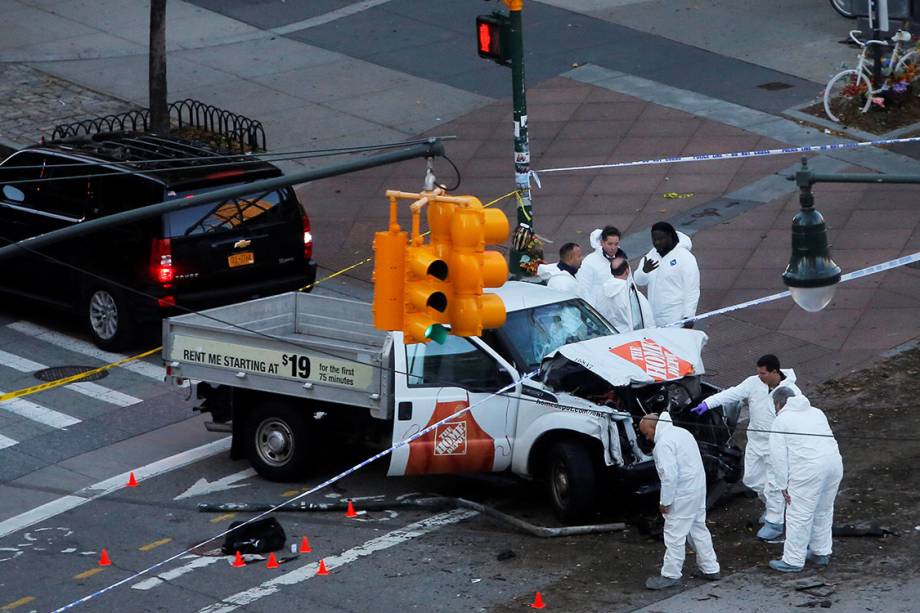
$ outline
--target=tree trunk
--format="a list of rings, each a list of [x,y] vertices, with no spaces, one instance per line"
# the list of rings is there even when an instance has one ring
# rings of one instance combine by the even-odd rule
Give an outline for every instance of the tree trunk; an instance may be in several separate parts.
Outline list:
[[[166,0],[151,0],[150,5],[149,71],[149,88],[150,132],[158,134],[167,134],[169,130],[169,116],[167,104],[166,36],[165,29]]]

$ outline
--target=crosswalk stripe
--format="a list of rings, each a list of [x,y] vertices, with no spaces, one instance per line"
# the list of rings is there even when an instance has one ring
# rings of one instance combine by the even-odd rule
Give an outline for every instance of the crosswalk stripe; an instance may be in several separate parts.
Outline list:
[[[124,359],[128,356],[102,350],[89,342],[73,338],[62,333],[56,332],[40,325],[24,321],[19,321],[7,325],[7,327],[23,334],[43,340],[70,351],[92,357],[106,363],[113,363]],[[146,377],[162,382],[165,375],[165,368],[139,360],[121,365],[120,367]]]
[[[0,411],[7,411],[36,422],[56,428],[65,428],[80,423],[81,420],[38,404],[31,401],[20,398],[16,398],[3,402],[0,406]],[[15,440],[12,444],[16,444]]]
[[[18,441],[2,435],[0,435],[0,449],[2,449],[16,445]]]
[[[164,583],[178,578],[199,568],[206,567],[228,557],[203,557],[193,556],[195,559],[184,565],[159,574],[132,585],[132,589],[146,591]]]
[[[94,383],[80,381],[65,386],[76,392],[115,405],[125,407],[140,403],[141,399],[123,393]],[[0,363],[21,372],[33,372],[47,368],[47,366],[8,352],[0,350]]]

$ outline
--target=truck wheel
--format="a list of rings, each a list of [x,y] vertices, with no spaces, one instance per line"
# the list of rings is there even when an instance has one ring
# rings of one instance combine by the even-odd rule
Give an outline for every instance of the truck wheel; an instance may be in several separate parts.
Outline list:
[[[84,305],[87,326],[94,343],[103,350],[118,351],[129,345],[134,339],[136,327],[132,315],[129,311],[126,298],[124,292],[117,288],[104,285],[99,285],[88,288]]]
[[[310,446],[304,414],[283,403],[269,402],[263,404],[248,417],[246,432],[246,452],[252,466],[263,478],[272,481],[285,482],[298,480],[303,477],[307,462]]]
[[[584,446],[573,442],[564,441],[553,444],[549,451],[547,465],[547,477],[550,496],[555,514],[560,521],[570,524],[582,519],[592,510],[595,501],[596,489],[595,469],[587,450]]]

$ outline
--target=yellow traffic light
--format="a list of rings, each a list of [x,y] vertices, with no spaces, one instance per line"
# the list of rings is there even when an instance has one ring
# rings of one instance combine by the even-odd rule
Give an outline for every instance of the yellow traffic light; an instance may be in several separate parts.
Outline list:
[[[485,250],[485,244],[502,242],[507,239],[509,232],[508,220],[504,213],[497,209],[485,209],[477,198],[465,197],[465,204],[455,209],[451,219],[451,231],[450,282],[452,293],[449,309],[449,318],[452,334],[460,336],[477,336],[485,329],[501,327],[506,319],[505,305],[497,295],[483,293],[484,287],[501,287],[508,278],[508,265],[500,252]]]
[[[413,238],[413,245],[407,249],[405,272],[405,292],[403,322],[403,329],[406,343],[427,342],[439,336],[446,336],[446,332],[441,335],[440,323],[444,322],[449,301],[443,287],[443,282],[448,278],[448,264],[436,256],[432,247],[422,244],[422,238]]]
[[[399,330],[403,328],[405,265],[407,241],[407,233],[401,230],[394,217],[387,232],[375,232],[374,247],[374,270],[373,274],[374,292],[372,308],[375,327],[382,330]]]

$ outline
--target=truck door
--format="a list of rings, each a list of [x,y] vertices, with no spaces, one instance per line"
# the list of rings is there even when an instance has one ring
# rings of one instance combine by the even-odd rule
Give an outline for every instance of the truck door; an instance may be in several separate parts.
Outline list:
[[[449,335],[443,346],[435,343],[404,345],[397,341],[396,368],[394,388],[396,405],[394,418],[393,443],[398,443],[467,406],[474,408],[393,452],[388,473],[392,476],[402,475],[501,471],[510,467],[519,382],[511,367],[499,357],[468,339]],[[506,394],[488,397],[513,382],[518,382],[518,388],[511,388]],[[398,341],[401,335],[393,333]]]

